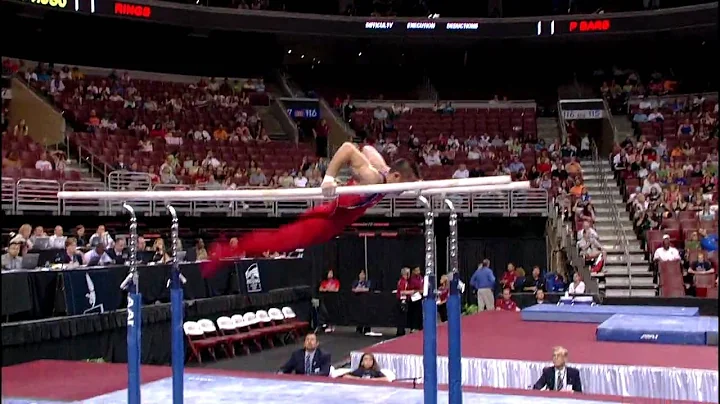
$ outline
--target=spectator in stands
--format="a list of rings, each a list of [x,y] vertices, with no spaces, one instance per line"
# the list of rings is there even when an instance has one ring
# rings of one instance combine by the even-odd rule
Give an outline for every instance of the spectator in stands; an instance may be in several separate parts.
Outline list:
[[[2,270],[18,270],[22,269],[22,259],[19,255],[21,251],[22,247],[22,243],[15,242],[11,242],[9,245],[6,253],[2,255],[1,260]]]
[[[573,282],[569,284],[568,290],[569,295],[585,294],[585,285],[579,272],[575,272],[573,275]]]
[[[65,248],[66,239],[63,234],[63,230],[62,226],[55,226],[53,235],[49,239],[49,248],[54,249],[61,249]]]
[[[98,243],[102,243],[105,246],[111,247],[114,243],[113,239],[107,231],[104,225],[99,225],[95,233],[90,237],[89,244],[92,247],[96,246]]]
[[[32,235],[30,239],[34,245],[35,244],[37,239],[39,238],[43,238],[48,237],[45,231],[44,230],[43,226],[37,226],[34,230]]]
[[[514,263],[508,263],[507,268],[500,280],[500,284],[504,290],[504,288],[508,288],[512,291],[514,291],[516,281],[518,277]]]
[[[108,265],[113,263],[113,261],[106,252],[106,246],[102,242],[98,242],[93,249],[84,254],[83,261],[87,266]]]
[[[584,258],[586,265],[591,265],[599,256],[604,255],[604,248],[597,239],[591,237],[589,233],[584,233],[582,239],[578,240],[577,245],[580,255]]]
[[[331,364],[331,354],[322,352],[318,347],[319,343],[316,334],[310,333],[305,337],[304,344],[304,348],[293,352],[289,360],[281,367],[280,372],[285,374],[312,375],[329,376]]]
[[[65,240],[65,249],[58,258],[58,263],[64,264],[68,264],[69,267],[73,267],[78,266],[83,264],[84,257],[77,249],[77,243],[75,237],[70,237]]]
[[[545,278],[542,276],[540,266],[534,266],[532,270],[531,276],[525,278],[523,287],[523,291],[537,292],[539,290],[545,290]]]
[[[589,221],[584,221],[582,225],[582,227],[577,233],[577,239],[579,240],[583,238],[585,233],[589,233],[591,238],[599,239],[599,237],[595,229],[594,229]]]
[[[204,240],[200,238],[199,237],[196,241],[195,247],[196,261],[203,261],[208,259],[208,254],[205,245]]]
[[[702,206],[702,210],[698,211],[697,216],[700,221],[709,221],[716,222],[716,211],[712,210],[710,202],[711,201],[705,200]]]
[[[539,289],[535,292],[536,304],[542,304],[546,303],[545,298],[545,292],[541,289]]]
[[[653,255],[653,260],[657,262],[662,262],[677,261],[681,260],[679,252],[676,248],[672,246],[670,240],[670,236],[666,234],[662,238],[662,246],[655,251]]]
[[[459,164],[458,168],[457,168],[453,174],[452,178],[455,179],[462,179],[469,178],[470,174],[465,164]]]
[[[713,268],[712,264],[706,257],[705,253],[701,252],[697,254],[696,259],[692,262],[690,264],[687,270],[688,274],[694,275],[699,274],[710,274],[715,273],[715,269]]]
[[[17,151],[10,151],[7,157],[3,157],[2,162],[2,169],[19,168],[22,166],[22,163],[19,156]]]
[[[495,305],[496,310],[505,311],[520,311],[520,309],[512,298],[511,292],[510,288],[505,287],[503,290],[501,297],[496,300]]]
[[[32,227],[28,224],[23,224],[19,229],[17,234],[13,235],[11,234],[12,237],[9,244],[18,243],[23,245],[22,252],[24,253],[26,250],[31,249],[33,244],[31,238],[32,231]]]
[[[18,124],[14,126],[13,131],[13,135],[17,137],[22,136],[27,136],[29,133],[29,128],[26,123],[25,119],[21,119],[18,123]]]
[[[53,169],[52,163],[48,160],[48,153],[43,151],[35,164],[35,169],[42,171],[52,171]]]
[[[478,311],[494,310],[494,291],[496,279],[493,271],[490,267],[490,259],[484,259],[473,274],[470,280],[470,285],[477,291],[478,307]]]
[[[252,186],[263,186],[267,184],[267,179],[265,175],[261,169],[256,167],[257,168],[251,169],[251,173],[248,179],[248,184]]]
[[[295,177],[293,180],[293,186],[297,188],[305,188],[308,184],[308,179],[304,176],[303,172],[299,172]]]

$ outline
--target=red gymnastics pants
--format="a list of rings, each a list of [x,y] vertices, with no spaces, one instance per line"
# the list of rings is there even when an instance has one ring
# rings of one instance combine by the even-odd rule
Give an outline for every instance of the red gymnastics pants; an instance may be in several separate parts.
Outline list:
[[[296,221],[273,230],[258,230],[240,238],[237,248],[231,248],[227,245],[214,245],[211,250],[211,262],[201,265],[202,276],[206,278],[213,276],[220,269],[219,260],[226,258],[244,256],[249,258],[262,256],[266,252],[289,252],[330,241],[347,227],[363,216],[367,210],[374,205],[362,196],[352,195],[342,195],[335,201],[314,207],[302,214]]]

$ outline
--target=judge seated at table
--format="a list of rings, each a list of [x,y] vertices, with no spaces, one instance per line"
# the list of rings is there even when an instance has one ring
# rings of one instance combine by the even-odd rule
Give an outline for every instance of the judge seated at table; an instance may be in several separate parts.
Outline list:
[[[83,258],[85,265],[90,266],[98,266],[110,265],[114,263],[113,259],[106,253],[106,249],[105,244],[101,243],[97,243],[95,247],[86,253]]]
[[[331,364],[331,354],[322,352],[318,347],[319,343],[316,334],[311,333],[306,335],[303,349],[293,352],[289,360],[281,367],[280,372],[286,374],[308,375],[329,376]]]
[[[63,234],[63,230],[62,226],[55,226],[53,235],[49,239],[49,249],[65,249],[65,243],[66,239]]]
[[[116,241],[112,248],[105,253],[113,260],[114,265],[124,265],[129,259],[129,255],[125,247],[126,243],[125,239],[121,238],[116,240]]]
[[[22,269],[22,259],[19,255],[23,242],[14,242],[16,243],[11,243],[8,247],[7,253],[2,255],[1,260],[2,270],[18,270]]]
[[[62,264],[68,264],[70,267],[82,265],[84,261],[84,257],[77,249],[77,240],[73,237],[69,237],[65,242],[65,250],[61,252],[57,258],[56,262]]]
[[[153,248],[154,254],[150,262],[161,264],[167,263],[171,261],[171,257],[167,254],[164,241],[162,238],[157,238],[154,243]]]
[[[532,389],[539,390],[572,391],[582,393],[582,386],[579,369],[567,366],[568,350],[558,345],[553,350],[553,366],[544,368],[540,377],[534,385]]]

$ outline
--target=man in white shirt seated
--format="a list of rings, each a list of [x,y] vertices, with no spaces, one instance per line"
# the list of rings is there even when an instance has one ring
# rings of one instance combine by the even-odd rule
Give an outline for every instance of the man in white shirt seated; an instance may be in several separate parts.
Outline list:
[[[206,158],[202,161],[201,165],[206,168],[211,166],[214,170],[215,169],[221,166],[221,165],[220,161],[216,158],[214,157],[213,153],[209,151],[207,154]]]
[[[648,115],[648,121],[653,122],[660,122],[664,121],[664,117],[656,108],[653,112]]]
[[[38,170],[43,171],[52,171],[53,169],[52,163],[48,161],[48,157],[46,152],[42,152],[42,153],[39,159],[35,164],[35,168]]]
[[[56,226],[54,229],[54,233],[49,239],[49,248],[54,249],[64,249],[65,245],[66,237],[63,236],[63,230],[62,226]]]
[[[584,221],[582,225],[584,227],[578,231],[577,235],[577,239],[579,240],[583,239],[585,233],[589,233],[590,237],[595,239],[599,239],[599,237],[595,229],[591,226],[590,222],[586,221]]]
[[[97,266],[110,265],[114,264],[114,260],[106,253],[105,246],[103,243],[98,243],[95,248],[91,250],[84,254],[83,261],[87,266]]]
[[[293,181],[294,187],[299,188],[304,188],[307,186],[308,180],[301,171],[294,179]]]
[[[455,179],[464,179],[469,178],[469,171],[466,166],[465,164],[460,164],[458,168],[453,174],[452,178]]]
[[[662,246],[655,251],[653,255],[653,260],[657,262],[681,261],[681,258],[679,252],[675,247],[671,246],[670,240],[670,236],[666,234],[663,237],[662,242]]]
[[[89,241],[89,245],[94,246],[100,243],[104,244],[106,246],[111,247],[114,245],[114,241],[108,232],[107,233],[104,225],[99,225],[96,232],[90,237]]]

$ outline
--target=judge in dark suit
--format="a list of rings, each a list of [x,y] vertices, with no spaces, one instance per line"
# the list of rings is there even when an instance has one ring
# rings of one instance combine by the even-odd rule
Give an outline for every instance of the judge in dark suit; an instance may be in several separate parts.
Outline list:
[[[306,336],[304,342],[304,348],[293,352],[290,358],[280,369],[280,373],[288,374],[329,376],[331,363],[331,358],[330,354],[326,354],[319,349],[317,336],[312,333]]]
[[[566,366],[568,352],[565,348],[558,346],[553,349],[553,366],[544,368],[542,374],[532,388],[539,390],[543,389],[559,391],[566,391],[571,390],[580,393],[582,392],[582,386],[579,369]]]

